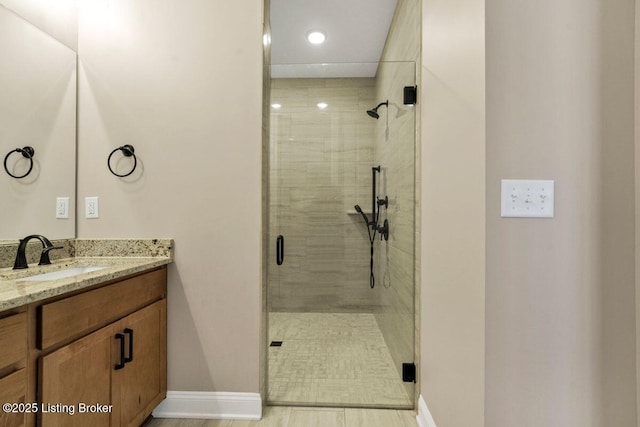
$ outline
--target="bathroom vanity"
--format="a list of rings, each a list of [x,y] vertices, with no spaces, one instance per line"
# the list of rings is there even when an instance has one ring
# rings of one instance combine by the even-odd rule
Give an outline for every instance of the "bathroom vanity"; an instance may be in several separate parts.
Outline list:
[[[28,281],[36,272],[0,270],[0,405],[0,425],[9,427],[32,426],[139,426],[166,396],[166,319],[167,265],[172,259],[159,257],[139,258],[110,258],[76,259],[48,266],[46,274],[70,271],[81,271],[70,277],[45,276],[41,279]]]

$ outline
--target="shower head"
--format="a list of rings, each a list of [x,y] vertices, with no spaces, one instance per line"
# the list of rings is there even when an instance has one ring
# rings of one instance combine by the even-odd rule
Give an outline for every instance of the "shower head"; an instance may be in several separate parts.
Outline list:
[[[373,110],[367,110],[367,114],[371,117],[375,119],[378,119],[379,117],[379,113],[378,115],[377,111],[372,109]]]
[[[379,119],[379,115],[377,111],[383,105],[388,107],[388,100],[384,102],[382,102],[379,104],[374,108],[370,110],[367,110],[367,114],[371,117],[375,119]]]

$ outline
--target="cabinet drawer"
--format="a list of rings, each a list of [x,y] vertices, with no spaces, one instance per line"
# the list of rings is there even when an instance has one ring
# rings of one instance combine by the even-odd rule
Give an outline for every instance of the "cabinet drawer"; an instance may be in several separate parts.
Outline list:
[[[0,402],[15,404],[20,403],[24,404],[26,397],[26,369],[22,369],[0,379]],[[0,411],[0,426],[7,427],[20,427],[25,425],[25,413],[24,408],[16,408],[20,411],[16,413],[9,413],[4,411]]]
[[[100,288],[40,306],[38,319],[40,334],[37,341],[39,349],[44,349],[61,342],[84,335],[123,317],[149,304],[162,298],[166,295],[166,267]]]
[[[26,313],[21,313],[0,319],[0,369],[3,368],[27,358],[27,317]]]

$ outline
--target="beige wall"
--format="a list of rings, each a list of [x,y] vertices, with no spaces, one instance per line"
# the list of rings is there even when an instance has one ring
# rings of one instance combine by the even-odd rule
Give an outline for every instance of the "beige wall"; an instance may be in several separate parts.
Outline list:
[[[263,23],[263,42],[262,97],[262,184],[261,192],[262,196],[262,253],[261,292],[260,296],[261,304],[260,351],[259,357],[260,379],[259,389],[261,396],[267,396],[267,381],[268,353],[267,349],[268,335],[268,303],[267,298],[268,286],[268,262],[263,257],[268,253],[269,241],[269,233],[265,232],[269,224],[270,205],[269,190],[270,182],[269,178],[270,164],[269,160],[270,144],[270,107],[271,75],[270,71],[271,51],[270,0],[264,0],[262,7]]]
[[[100,196],[100,219],[78,219],[78,237],[170,237],[175,239],[175,263],[169,268],[168,345],[168,385],[170,390],[248,392],[259,392],[261,249],[262,1],[230,2],[199,0],[179,3],[167,0],[110,1],[84,0],[79,9],[79,164],[78,197]],[[138,172],[128,179],[115,178],[105,167],[110,150],[125,143],[134,144],[140,163]]]
[[[486,425],[494,427],[521,426],[636,426],[635,351],[633,101],[633,54],[634,2],[585,1],[517,3],[506,0],[487,0],[487,241],[486,324]],[[500,182],[501,178],[555,179],[555,217],[549,220],[500,218]]]
[[[635,17],[635,68],[634,77],[635,89],[634,93],[635,107],[635,124],[634,128],[635,132],[635,205],[636,212],[635,231],[635,266],[640,265],[640,232],[640,228],[639,224],[640,218],[640,120],[640,73],[636,72],[640,69],[640,8],[636,6]],[[636,284],[635,294],[636,306],[636,397],[637,404],[636,409],[637,419],[637,426],[640,427],[640,276],[636,267],[636,274],[635,278]]]
[[[424,0],[422,10],[422,80],[420,94],[422,124],[421,259],[421,360],[420,364],[421,392],[437,425],[444,427],[475,427],[484,425],[484,377],[485,213],[485,151],[484,0],[460,0],[454,1]]]
[[[636,219],[635,223],[636,249],[635,259],[636,271],[636,356],[636,408],[637,426],[640,426],[640,275],[637,268],[640,264],[640,230],[639,222],[640,220],[640,118],[640,73],[636,70],[640,70],[640,7],[636,7],[635,20],[635,60],[634,64],[635,68],[634,76],[635,90],[634,96],[635,106],[635,124],[634,128],[635,132],[635,197]]]
[[[271,109],[270,188],[269,192],[271,216],[267,259],[269,272],[269,311],[352,312],[372,312],[377,308],[376,294],[369,286],[369,244],[367,229],[361,216],[355,213],[354,205],[359,204],[365,212],[371,211],[371,172],[375,123],[364,112],[376,105],[374,97],[374,78],[329,79],[272,79],[271,101],[283,105],[279,110]],[[275,240],[280,233],[285,237],[285,263],[276,267]],[[323,111],[317,107],[317,102],[326,102],[329,106]]]
[[[0,239],[19,239],[31,234],[42,234],[51,239],[75,238],[74,204],[75,200],[76,113],[76,56],[74,52],[0,4],[0,115],[0,162],[10,151],[27,146],[34,147],[33,169],[29,175],[21,179],[12,178],[5,172],[4,167],[0,167],[0,195],[3,207],[0,211]],[[13,153],[7,160],[7,166],[14,175],[25,175],[31,162],[18,153]],[[55,217],[56,197],[70,197],[69,219],[59,219]]]
[[[0,4],[10,9],[41,30],[47,33],[76,52],[77,48],[77,0],[0,0]]]
[[[483,128],[484,100],[483,64],[484,2],[442,2],[426,0],[423,12],[423,184],[422,393],[438,425],[456,426],[485,425],[489,426],[538,425],[579,426],[636,425],[635,344],[634,224],[633,105],[633,2],[610,4],[600,1],[559,5],[555,2],[531,5],[489,0],[486,10],[486,97],[486,230],[483,224],[485,190],[481,181],[485,168]],[[499,215],[499,183],[502,178],[556,179],[556,216],[553,220],[501,219]],[[481,280],[484,264],[482,245],[486,240],[486,294]],[[486,299],[486,340],[483,333]],[[486,345],[486,367],[481,365]]]
[[[603,407],[604,425],[635,426],[638,421],[638,414],[636,410],[636,383],[632,373],[637,369],[635,360],[636,314],[634,301],[636,266],[635,262],[634,139],[634,94],[631,88],[634,83],[634,21],[635,1],[629,0],[613,3],[603,0],[598,5],[600,9],[599,23],[600,33],[598,44],[602,49],[602,58],[599,66],[601,73],[598,80],[601,109],[600,151],[602,178],[602,219],[600,231],[602,272],[600,278],[602,297],[603,328],[602,333],[603,355]]]

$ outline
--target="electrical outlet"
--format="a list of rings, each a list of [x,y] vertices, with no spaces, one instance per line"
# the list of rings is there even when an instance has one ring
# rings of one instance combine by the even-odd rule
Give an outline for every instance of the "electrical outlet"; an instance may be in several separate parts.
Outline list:
[[[61,219],[68,219],[69,217],[69,198],[67,197],[57,197],[56,200],[56,218]]]
[[[99,208],[98,197],[85,197],[85,218],[99,218]]]
[[[501,207],[501,217],[523,217],[554,218],[554,180],[502,180]]]

